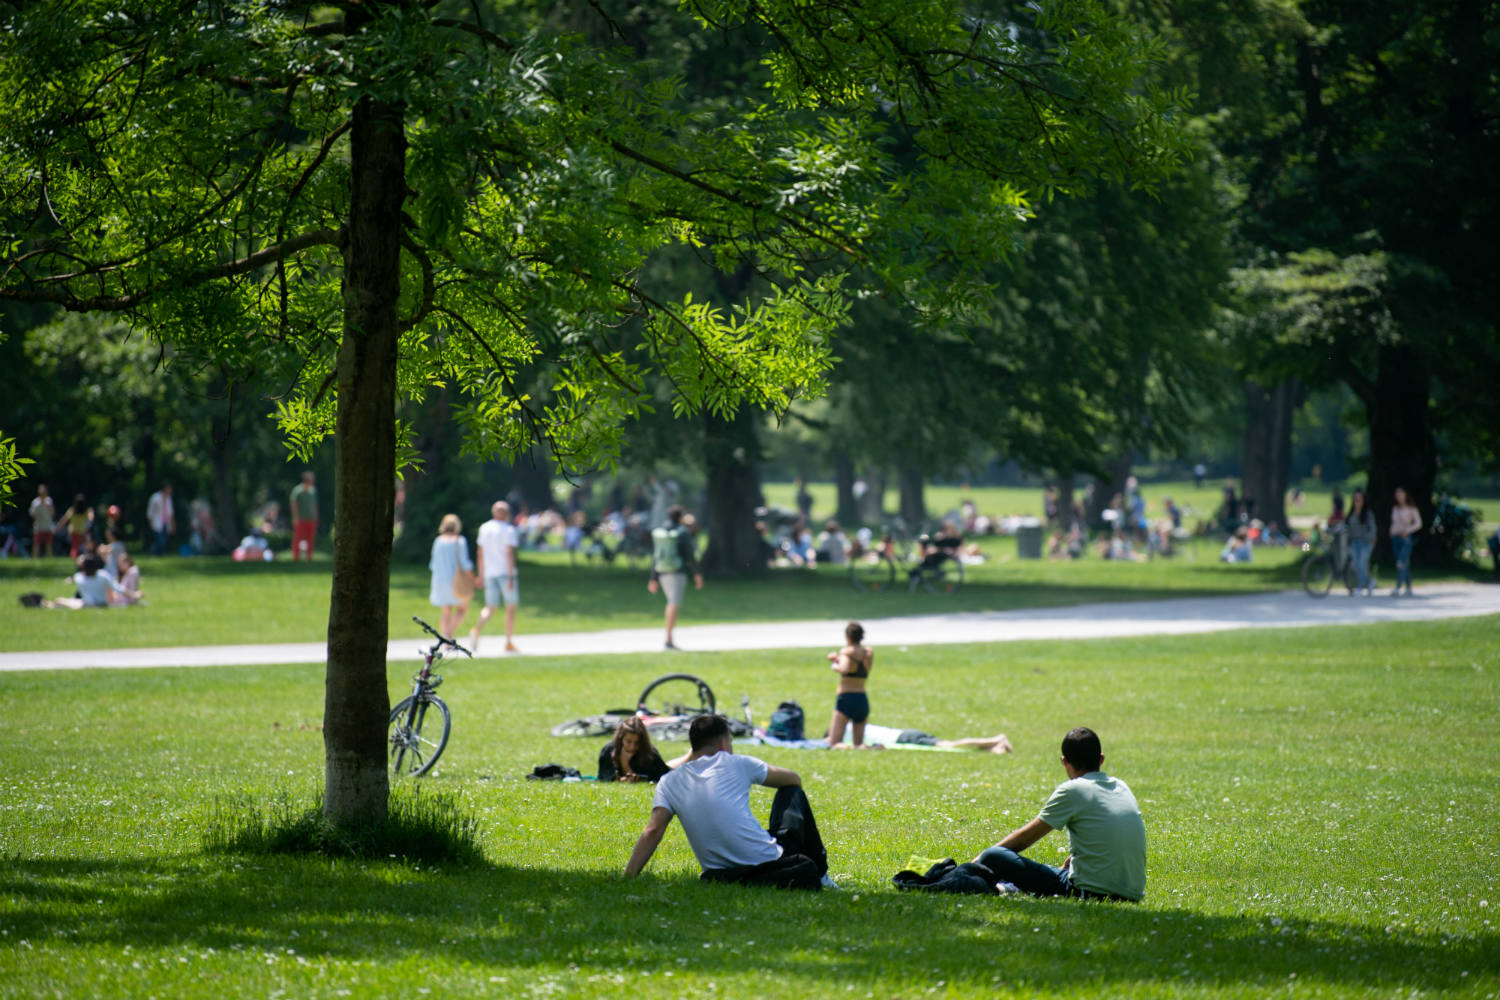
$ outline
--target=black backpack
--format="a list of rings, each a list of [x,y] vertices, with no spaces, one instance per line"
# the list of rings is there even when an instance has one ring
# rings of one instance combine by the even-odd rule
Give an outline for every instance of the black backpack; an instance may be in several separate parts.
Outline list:
[[[784,740],[804,740],[804,711],[796,701],[785,701],[780,704],[770,717],[766,730],[767,735]]]

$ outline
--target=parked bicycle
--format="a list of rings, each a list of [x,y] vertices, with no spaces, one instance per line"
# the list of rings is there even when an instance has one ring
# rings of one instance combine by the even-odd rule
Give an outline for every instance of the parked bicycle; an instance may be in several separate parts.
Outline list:
[[[1331,590],[1335,580],[1342,580],[1351,595],[1358,585],[1358,571],[1354,565],[1345,529],[1341,524],[1328,532],[1327,536],[1318,535],[1303,547],[1311,553],[1303,563],[1301,574],[1303,586],[1308,595],[1315,598],[1325,597]]]
[[[963,542],[960,537],[921,535],[903,558],[899,546],[884,544],[869,554],[853,562],[850,567],[850,583],[856,590],[877,592],[890,589],[896,586],[898,570],[904,572],[909,594],[920,587],[929,594],[952,593],[961,588],[964,580],[964,567],[956,552]]]
[[[412,693],[391,710],[389,740],[391,747],[392,772],[398,776],[408,775],[414,777],[426,774],[435,764],[445,748],[450,735],[451,717],[449,707],[433,692],[442,684],[442,677],[432,672],[450,649],[472,657],[471,652],[439,632],[419,617],[411,619],[437,640],[426,652],[421,670],[413,676]]]

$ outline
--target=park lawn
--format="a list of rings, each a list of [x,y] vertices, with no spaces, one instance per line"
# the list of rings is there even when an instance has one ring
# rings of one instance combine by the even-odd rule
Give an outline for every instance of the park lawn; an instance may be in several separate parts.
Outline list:
[[[958,509],[965,499],[973,500],[979,513],[994,517],[1013,515],[1041,517],[1043,513],[1043,491],[1041,487],[964,487],[957,485],[928,485],[923,494],[929,517],[940,518]],[[1184,523],[1189,529],[1200,522],[1212,523],[1222,501],[1223,479],[1206,479],[1201,487],[1189,481],[1145,483],[1140,488],[1147,502],[1147,513],[1154,518],[1163,516],[1162,502],[1169,496],[1184,510]],[[1325,521],[1331,509],[1332,484],[1306,484],[1301,507],[1288,504],[1288,514],[1295,524]],[[837,507],[835,484],[821,482],[808,484],[809,493],[814,497],[813,516],[816,526],[833,515]],[[767,502],[795,511],[795,486],[790,483],[769,483],[762,486]],[[1478,508],[1491,532],[1500,516],[1500,496],[1465,497],[1464,502]],[[891,512],[898,508],[897,490],[888,487],[884,497],[884,509]],[[1362,477],[1340,485],[1346,498],[1352,489],[1363,484]]]
[[[453,741],[422,792],[452,794],[479,818],[484,862],[470,866],[203,854],[199,843],[216,810],[237,798],[310,800],[322,780],[321,665],[0,675],[10,718],[0,738],[0,997],[676,996],[1031,997],[1494,996],[1500,986],[1500,872],[1496,637],[1500,619],[1144,639],[879,649],[871,690],[875,720],[951,736],[1009,733],[1017,754],[753,750],[803,774],[843,892],[799,894],[702,884],[676,826],[640,882],[617,876],[650,807],[648,788],[523,781],[532,766],[552,760],[588,769],[600,741],[551,738],[551,723],[626,700],[667,666],[701,674],[729,704],[748,694],[761,717],[781,698],[798,698],[815,729],[832,700],[827,663],[814,651],[527,659],[452,668],[442,691],[454,709]],[[888,881],[910,855],[967,857],[1032,816],[1061,775],[1056,747],[1063,730],[1083,722],[1102,733],[1108,770],[1128,780],[1142,804],[1150,840],[1148,898],[1142,906],[901,894]],[[1065,849],[1055,834],[1031,852],[1057,864]],[[391,697],[405,693],[405,670],[391,667]],[[770,793],[752,799],[763,816]]]
[[[1297,585],[1301,553],[1292,549],[1260,550],[1253,565],[1226,566],[1217,561],[1218,544],[1204,540],[1174,559],[1137,563],[1091,558],[1074,562],[1016,559],[1014,538],[985,539],[991,561],[966,568],[965,586],[953,594],[906,593],[904,580],[895,592],[861,593],[850,587],[847,568],[782,569],[756,580],[709,580],[703,590],[688,594],[682,618],[684,624],[841,618],[871,618],[953,611],[980,611],[1275,590]],[[23,608],[16,599],[27,590],[55,596],[65,593],[66,560],[0,560],[0,651],[80,649],[316,641],[326,637],[331,562],[238,564],[226,559],[141,559],[146,605],[102,610],[50,611]],[[645,568],[572,565],[564,553],[522,554],[520,634],[660,626],[663,600],[647,593]],[[437,622],[427,598],[430,576],[425,567],[399,563],[392,570],[390,617],[392,638],[416,634],[408,619],[417,614]],[[471,607],[464,631],[477,619],[478,607]]]

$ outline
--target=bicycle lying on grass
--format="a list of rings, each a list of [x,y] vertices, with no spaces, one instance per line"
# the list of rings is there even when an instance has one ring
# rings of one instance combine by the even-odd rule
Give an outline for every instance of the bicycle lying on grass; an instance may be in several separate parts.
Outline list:
[[[623,719],[636,715],[644,721],[653,739],[662,740],[686,740],[693,719],[701,715],[714,714],[717,709],[716,697],[707,683],[693,674],[673,673],[656,678],[642,691],[635,709],[617,709],[560,723],[550,730],[553,736],[606,736],[612,734]],[[749,698],[742,697],[741,708],[746,720],[729,719],[732,735],[750,735],[753,731],[749,716]]]
[[[445,748],[450,733],[451,717],[449,707],[434,692],[442,682],[442,677],[432,672],[446,655],[446,649],[450,648],[471,657],[472,653],[414,615],[412,620],[437,639],[426,652],[421,670],[413,676],[412,693],[391,710],[389,739],[393,774],[398,776],[409,775],[414,777],[426,774],[435,764]]]

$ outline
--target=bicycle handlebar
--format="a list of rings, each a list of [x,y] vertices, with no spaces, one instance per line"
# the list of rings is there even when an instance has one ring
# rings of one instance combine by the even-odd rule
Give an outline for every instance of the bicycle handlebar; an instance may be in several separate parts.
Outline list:
[[[430,625],[414,614],[411,619],[438,640],[437,646],[448,645],[472,658],[472,653],[453,639],[443,635]]]

